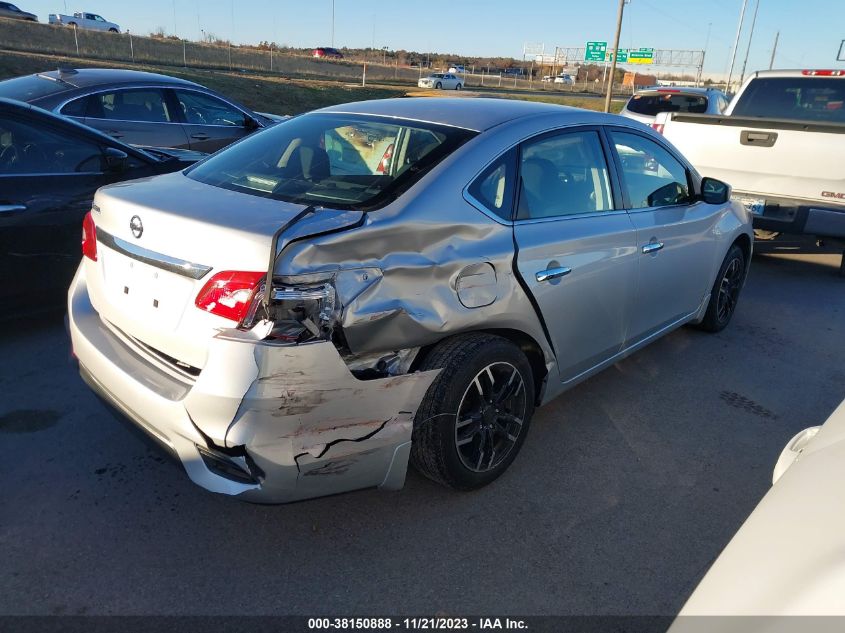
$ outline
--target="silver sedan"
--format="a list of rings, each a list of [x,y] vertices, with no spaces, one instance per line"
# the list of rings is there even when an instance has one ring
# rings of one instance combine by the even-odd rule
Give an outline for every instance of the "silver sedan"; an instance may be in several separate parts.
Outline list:
[[[662,137],[632,119],[545,104],[506,100],[417,98],[362,102],[332,107],[296,117],[242,141],[183,172],[102,188],[84,225],[82,262],[68,294],[70,334],[83,379],[100,395],[174,454],[194,482],[212,491],[263,502],[282,502],[368,487],[401,488],[409,462],[434,481],[462,491],[491,483],[511,465],[525,440],[535,408],[684,323],[717,333],[731,321],[751,258],[752,230],[745,208],[730,201],[730,186],[702,176]]]

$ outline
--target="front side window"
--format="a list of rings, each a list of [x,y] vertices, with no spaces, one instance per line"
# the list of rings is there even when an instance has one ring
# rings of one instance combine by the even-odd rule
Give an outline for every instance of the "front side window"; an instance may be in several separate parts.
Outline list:
[[[6,118],[0,122],[0,176],[11,175],[66,174],[102,171],[102,153],[99,145],[83,139],[64,135],[57,131],[34,122],[12,118]]]
[[[276,125],[248,138],[200,163],[186,172],[189,177],[204,183],[249,194],[303,204],[323,205],[334,208],[372,209],[385,205],[416,182],[436,164],[476,134],[472,131],[444,126],[387,118],[326,113],[304,115]]]
[[[241,127],[245,124],[245,115],[240,110],[215,97],[199,92],[175,89],[175,93],[186,120],[190,124],[230,126]]]
[[[685,204],[690,202],[690,191],[686,168],[666,150],[657,143],[639,135],[611,130],[610,135],[621,164],[624,178],[624,185],[627,190],[632,209],[636,209]]]
[[[158,122],[162,123],[171,122],[175,120],[165,100],[161,89],[135,89],[119,90],[92,95],[90,99],[88,116],[99,119],[116,120],[138,122]]]
[[[598,133],[594,131],[562,133],[526,143],[522,147],[520,161],[520,186],[517,219],[536,219],[612,210],[613,206],[607,166]]]

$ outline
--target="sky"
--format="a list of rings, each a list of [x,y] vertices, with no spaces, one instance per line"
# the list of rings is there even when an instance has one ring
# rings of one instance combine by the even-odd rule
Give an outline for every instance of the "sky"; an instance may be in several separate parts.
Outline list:
[[[505,56],[521,58],[524,43],[544,44],[548,53],[556,47],[579,47],[587,41],[613,41],[618,0],[428,0],[424,2],[403,0],[149,0],[126,2],[111,0],[87,0],[83,6],[76,0],[19,0],[18,5],[46,22],[48,13],[84,10],[97,13],[134,33],[147,34],[160,28],[188,39],[200,39],[200,30],[237,43],[255,43],[266,40],[297,47],[328,46],[332,44],[332,7],[334,3],[334,45],[430,51],[470,56]],[[716,78],[727,73],[743,0],[630,0],[625,9],[620,48],[706,50],[704,74]],[[768,68],[776,33],[780,31],[775,68],[845,68],[836,58],[845,33],[845,4],[840,0],[761,0],[745,73]],[[756,0],[749,0],[734,72],[738,75],[743,65]]]

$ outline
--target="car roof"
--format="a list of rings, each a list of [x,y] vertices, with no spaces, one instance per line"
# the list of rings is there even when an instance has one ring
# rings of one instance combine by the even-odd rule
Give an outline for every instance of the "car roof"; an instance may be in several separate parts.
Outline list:
[[[165,84],[199,86],[200,85],[190,81],[156,73],[122,69],[96,68],[85,68],[81,69],[64,69],[45,72],[36,75],[54,80],[60,80],[69,84],[68,88],[84,88],[103,84],[146,83],[160,83]]]
[[[419,97],[415,98],[400,98],[363,101],[327,107],[316,111],[318,113],[336,113],[370,115],[392,117],[445,125],[477,131],[483,131],[509,121],[545,114],[555,114],[572,119],[573,124],[588,119],[595,120],[597,116],[617,120],[615,116],[552,104],[508,99],[482,98],[458,98]]]

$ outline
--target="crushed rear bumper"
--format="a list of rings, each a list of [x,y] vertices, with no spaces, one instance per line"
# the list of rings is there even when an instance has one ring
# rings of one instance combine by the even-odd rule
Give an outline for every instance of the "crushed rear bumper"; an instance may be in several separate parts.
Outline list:
[[[222,330],[210,342],[207,362],[198,377],[183,376],[101,319],[89,301],[84,269],[81,265],[70,288],[68,302],[69,330],[82,377],[98,394],[179,459],[191,480],[208,490],[257,502],[281,503],[375,486],[391,490],[403,487],[409,454],[413,419],[419,404],[437,372],[415,373],[371,380],[355,379],[332,344],[324,342],[302,345],[277,345],[255,339],[249,332]]]

